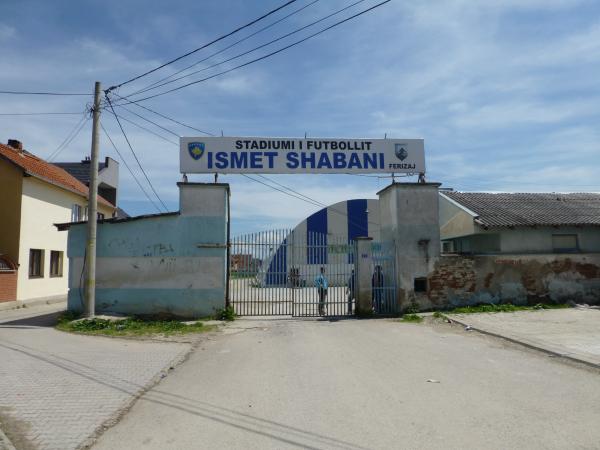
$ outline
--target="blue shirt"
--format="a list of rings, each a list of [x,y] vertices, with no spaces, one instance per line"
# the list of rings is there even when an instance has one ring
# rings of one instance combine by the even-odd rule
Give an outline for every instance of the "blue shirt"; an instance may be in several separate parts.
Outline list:
[[[328,287],[328,283],[327,279],[323,274],[319,274],[316,278],[315,280],[315,284],[317,288],[322,289],[327,289]]]

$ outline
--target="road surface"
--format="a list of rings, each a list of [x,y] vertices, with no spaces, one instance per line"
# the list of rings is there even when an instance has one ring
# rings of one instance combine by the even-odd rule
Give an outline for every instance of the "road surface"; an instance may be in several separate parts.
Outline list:
[[[94,449],[377,449],[404,448],[446,449],[480,448],[493,449],[591,449],[600,447],[600,373],[596,370],[563,362],[549,356],[489,337],[444,325],[409,324],[388,320],[257,320],[246,319],[235,322],[224,334],[198,348],[191,358],[140,399],[120,423],[103,434]]]

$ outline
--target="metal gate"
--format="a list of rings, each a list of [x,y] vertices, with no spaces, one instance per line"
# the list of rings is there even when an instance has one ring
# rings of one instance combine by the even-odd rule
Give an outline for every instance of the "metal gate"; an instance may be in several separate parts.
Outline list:
[[[301,317],[323,316],[344,316],[354,314],[354,293],[356,284],[354,272],[355,250],[354,242],[344,237],[293,230],[275,230],[243,235],[232,239],[230,243],[230,274],[229,287],[230,303],[238,315],[248,316],[269,315],[289,315]]]
[[[372,242],[371,270],[372,276],[372,303],[374,315],[394,315],[399,313],[399,307],[397,302],[396,259],[396,248],[394,242]]]

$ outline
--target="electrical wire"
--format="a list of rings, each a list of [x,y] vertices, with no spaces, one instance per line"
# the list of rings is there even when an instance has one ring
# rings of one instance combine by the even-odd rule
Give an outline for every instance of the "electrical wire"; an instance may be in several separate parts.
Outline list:
[[[167,128],[166,128],[155,122],[129,109],[122,105],[116,105],[119,107],[130,113],[159,128],[177,137],[181,137],[180,135]]]
[[[134,150],[120,121],[118,116],[114,110],[110,98],[106,94],[106,99],[116,120],[127,143],[139,167],[146,179],[151,189],[155,195],[166,211],[168,211],[166,204],[162,200],[155,189],[141,163]]]
[[[147,111],[151,112],[156,115],[172,122],[178,124],[182,126],[199,132],[206,135],[211,136],[215,136],[213,133],[207,132],[172,118],[143,105],[139,104],[135,101],[131,101],[112,92],[110,95],[114,95],[120,99],[118,100],[123,100],[123,102],[118,104],[112,103],[116,106],[120,106],[124,104],[129,104],[134,105]]]
[[[351,4],[306,25],[278,37],[258,46],[234,56],[185,75],[173,79],[154,86],[143,89],[129,95],[131,96],[150,91],[202,72],[226,63],[234,60],[254,52],[302,31],[317,24],[322,22],[367,0],[359,0]]]
[[[238,40],[226,47],[206,57],[171,74],[148,85],[140,90],[128,95],[133,95],[145,90],[147,88],[154,86],[174,77],[175,76],[189,69],[194,67],[207,60],[217,55],[222,53],[231,48],[270,28],[316,3],[321,0],[314,0],[304,6],[290,13],[262,28]]]
[[[244,174],[243,175],[247,178],[271,188],[275,190],[290,196],[322,208],[326,208],[331,211],[347,218],[349,222],[359,227],[362,226],[355,222],[344,212],[318,201],[295,190],[262,175],[258,174],[258,176],[264,179],[281,187],[290,192],[282,191],[282,190],[261,181],[248,176]],[[377,223],[368,221],[368,224],[379,226]]]
[[[130,174],[146,197],[160,214],[161,211],[159,207],[158,207],[144,188],[134,173],[125,159],[121,154],[117,147],[108,133],[100,121],[100,125],[104,133],[121,160],[125,165]]]
[[[390,2],[392,0],[386,0],[349,17],[337,22],[310,35],[272,52],[229,69],[212,75],[196,81],[187,83],[160,93],[134,100],[137,102],[144,101],[174,92],[189,86],[197,84],[244,67],[268,58],[306,41],[323,33],[342,24],[358,17]]]
[[[165,141],[174,145],[179,146],[179,143],[173,141],[165,137],[160,134],[149,129],[121,115],[118,115],[119,118],[143,130],[160,138]]]
[[[0,94],[23,95],[36,95],[59,96],[90,96],[94,93],[70,93],[48,92],[38,92],[20,91],[16,91],[0,90]]]
[[[127,84],[137,80],[178,61],[199,51],[234,34],[258,22],[280,10],[293,3],[298,0],[290,0],[285,3],[268,12],[246,24],[237,28],[230,32],[215,39],[210,42],[169,61],[157,67],[123,82],[115,86],[110,87],[107,91],[111,91],[119,88]]]
[[[81,118],[69,132],[65,138],[61,142],[49,155],[46,159],[48,162],[52,158],[54,154],[62,148],[69,139],[82,123],[86,118],[86,114],[80,112],[79,115],[81,115]]]
[[[0,116],[31,116],[52,115],[78,115],[82,113],[80,112],[38,112],[34,113],[0,113]]]
[[[84,116],[78,127],[71,137],[67,136],[67,137],[47,159],[48,162],[50,162],[56,158],[61,152],[69,146],[74,139],[78,136],[81,131],[89,121],[89,117]]]

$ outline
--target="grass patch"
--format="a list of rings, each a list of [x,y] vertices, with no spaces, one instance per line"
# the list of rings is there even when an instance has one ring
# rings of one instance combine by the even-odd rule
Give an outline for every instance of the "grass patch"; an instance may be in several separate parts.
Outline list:
[[[189,324],[174,320],[148,320],[134,317],[117,320],[110,320],[97,318],[74,320],[74,315],[71,313],[67,313],[60,317],[56,328],[62,331],[96,335],[119,336],[135,336],[158,335],[168,336],[192,333],[200,333],[213,330],[215,327],[211,325],[206,325],[200,321],[197,321]]]
[[[439,311],[435,311],[433,314],[433,318],[438,319],[444,319],[446,318],[444,314]]]
[[[233,321],[235,320],[237,316],[232,306],[229,306],[223,309],[218,309],[215,314],[215,320]]]
[[[401,319],[402,322],[419,323],[423,321],[422,317],[418,315],[413,313],[408,313],[410,314],[404,314]]]
[[[506,312],[511,312],[527,310],[556,309],[570,308],[568,304],[540,304],[542,303],[531,306],[524,306],[509,304],[489,304],[473,306],[459,307],[448,311],[448,313],[453,314],[489,313]]]

